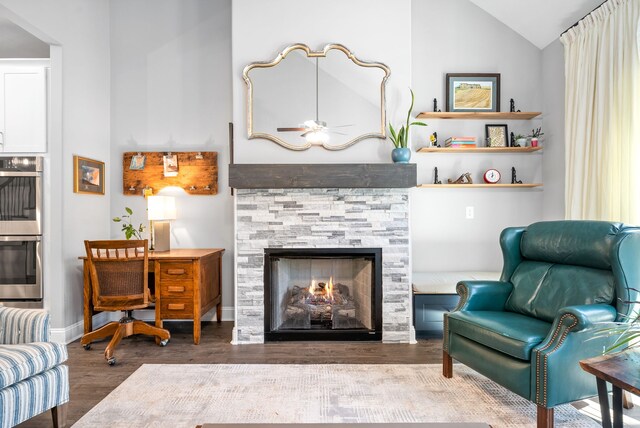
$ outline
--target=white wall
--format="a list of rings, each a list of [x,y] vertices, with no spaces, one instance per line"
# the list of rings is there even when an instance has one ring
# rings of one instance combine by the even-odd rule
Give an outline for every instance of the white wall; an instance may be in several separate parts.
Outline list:
[[[233,306],[233,241],[232,200],[228,186],[228,124],[231,120],[231,0],[183,0],[112,0],[110,4],[111,24],[111,145],[112,173],[110,183],[111,217],[122,215],[125,207],[133,208],[135,223],[146,222],[146,206],[143,196],[124,196],[122,190],[122,154],[127,151],[218,151],[218,194],[214,196],[190,196],[181,191],[160,193],[176,195],[177,219],[172,224],[171,248],[226,248],[223,258],[223,306]],[[119,224],[111,223],[111,238],[123,237]]]
[[[270,59],[289,43],[302,42],[318,48],[329,42],[343,43],[362,58],[386,63],[391,69],[387,110],[391,122],[401,121],[408,105],[407,87],[411,85],[416,94],[416,112],[431,110],[431,100],[437,96],[444,111],[444,75],[448,72],[499,72],[502,76],[502,110],[509,110],[509,98],[515,98],[517,108],[526,111],[542,111],[542,66],[541,51],[519,35],[467,0],[440,1],[426,0],[407,2],[377,1],[325,2],[310,19],[300,19],[297,11],[313,7],[314,2],[241,0],[233,2],[233,57],[234,121],[236,125],[236,162],[248,163],[291,162],[388,162],[392,145],[376,140],[365,141],[343,152],[329,152],[315,147],[303,153],[287,151],[268,141],[246,139],[245,88],[240,71],[250,62]],[[528,224],[542,218],[543,190],[481,189],[477,190],[413,189],[412,197],[413,270],[500,269],[501,263],[498,236],[503,227]],[[504,181],[510,182],[512,165],[516,167],[519,178],[526,182],[542,182],[542,156],[538,154],[524,155],[429,155],[413,153],[413,160],[418,164],[419,182],[432,182],[433,166],[439,166],[441,179],[454,178],[466,171],[472,172],[475,181],[481,181],[482,172],[492,166],[502,171]],[[454,134],[484,136],[484,121],[439,121],[431,120],[428,127],[414,131],[413,149],[423,145],[431,132],[437,131],[442,139]],[[508,121],[510,131],[526,134],[542,121]],[[475,207],[475,220],[464,220],[465,206]],[[400,22],[407,25],[394,25],[391,32],[389,24]],[[450,23],[456,23],[454,32]]]
[[[379,139],[365,140],[343,151],[332,152],[315,146],[304,152],[292,152],[266,140],[248,140],[246,129],[246,87],[242,78],[242,70],[248,63],[270,60],[285,47],[294,43],[305,43],[313,49],[320,50],[326,43],[341,43],[354,52],[359,59],[385,63],[392,70],[387,85],[387,109],[388,119],[394,122],[402,121],[409,98],[408,87],[411,77],[411,0],[325,0],[320,3],[314,0],[234,0],[233,5],[233,58],[232,63],[233,95],[233,119],[235,126],[235,159],[237,163],[309,163],[390,162],[391,143]]]
[[[0,0],[0,7],[21,25],[46,35],[60,47],[52,57],[52,79],[63,82],[61,97],[62,112],[55,110],[53,127],[62,126],[62,141],[50,141],[46,165],[50,203],[45,226],[49,226],[45,233],[46,246],[50,248],[45,264],[50,274],[45,278],[45,302],[52,315],[52,327],[58,328],[81,323],[83,314],[83,293],[81,263],[76,258],[84,253],[83,240],[108,236],[110,211],[109,186],[106,196],[81,195],[73,193],[73,154],[106,161],[107,180],[110,174],[109,143],[109,13],[107,0],[58,0],[54,2],[43,0]]]
[[[545,187],[543,204],[545,220],[565,219],[565,165],[564,110],[565,81],[564,72],[564,49],[560,41],[556,40],[545,48],[542,52],[543,68],[542,72],[544,101],[543,106],[544,115],[543,119],[545,131],[545,147],[543,157],[543,174],[545,178]]]
[[[561,46],[557,42],[541,51],[467,0],[376,0],[324,1],[321,8],[315,0],[239,0],[233,1],[173,0],[56,0],[0,0],[0,5],[43,32],[62,47],[62,141],[48,153],[52,204],[51,227],[60,239],[48,262],[53,272],[46,289],[55,327],[69,326],[82,320],[82,268],[76,257],[83,253],[83,239],[121,236],[118,226],[110,221],[127,206],[133,207],[135,221],[145,221],[143,197],[123,197],[121,188],[122,152],[140,150],[210,150],[219,152],[219,195],[209,197],[178,195],[178,219],[173,224],[172,247],[224,247],[223,305],[232,306],[233,199],[229,196],[227,170],[227,121],[235,122],[236,163],[390,162],[391,142],[378,140],[362,141],[346,151],[332,152],[315,147],[304,153],[288,151],[266,140],[246,140],[245,86],[240,73],[249,62],[270,59],[289,43],[301,42],[317,49],[331,42],[346,44],[360,59],[384,62],[392,71],[387,87],[387,118],[397,124],[406,113],[409,85],[416,91],[416,111],[430,111],[435,96],[444,110],[444,74],[448,72],[500,72],[502,76],[502,110],[508,110],[510,97],[522,111],[544,111],[545,137],[543,155],[430,155],[413,153],[421,182],[431,182],[433,167],[438,165],[443,181],[470,170],[478,182],[484,169],[497,166],[508,183],[512,164],[517,167],[519,178],[527,182],[545,180],[545,190],[412,190],[413,270],[498,269],[502,266],[497,236],[504,227],[527,224],[545,218],[562,218],[564,163],[562,137],[563,74]],[[107,196],[74,195],[72,191],[72,154],[78,154],[107,162]],[[484,121],[428,121],[429,128],[415,130],[413,148],[423,145],[430,133],[437,130],[442,140],[452,134],[484,135]],[[542,121],[508,122],[510,131],[526,133]],[[475,220],[464,220],[465,206],[475,206]],[[300,10],[314,10],[302,20]]]
[[[412,5],[412,86],[416,95],[416,111],[433,111],[432,99],[437,98],[440,109],[445,112],[445,73],[501,73],[501,111],[509,111],[509,98],[515,99],[517,109],[524,111],[543,111],[541,63],[541,51],[508,27],[467,0],[413,0]],[[542,218],[543,191],[518,189],[412,189],[412,234],[414,271],[464,270],[501,270],[502,258],[498,242],[499,234],[504,227],[526,225]],[[497,168],[502,174],[501,182],[511,183],[511,167],[515,166],[518,176],[523,182],[542,182],[542,156],[538,154],[427,154],[413,153],[412,160],[418,164],[418,182],[433,183],[433,171],[436,166],[443,184],[449,178],[455,179],[464,172],[471,172],[474,183],[483,183],[482,174],[489,168]],[[443,147],[445,138],[454,135],[475,135],[480,143],[484,137],[486,123],[507,123],[509,132],[528,134],[534,126],[540,126],[540,120],[524,121],[440,120],[430,119],[424,121],[430,126],[413,130],[413,149],[427,145],[429,135],[435,130]],[[475,217],[472,221],[465,219],[465,208],[469,206],[474,207]]]

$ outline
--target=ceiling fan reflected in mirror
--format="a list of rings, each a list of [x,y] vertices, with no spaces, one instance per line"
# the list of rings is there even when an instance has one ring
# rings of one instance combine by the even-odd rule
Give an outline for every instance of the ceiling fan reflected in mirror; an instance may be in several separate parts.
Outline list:
[[[344,135],[348,134],[334,130],[334,128],[339,128],[348,127],[354,125],[343,125],[335,126],[330,129],[327,125],[327,123],[319,120],[319,68],[318,59],[316,56],[315,61],[316,76],[315,74],[316,91],[315,104],[316,115],[315,120],[308,120],[297,127],[278,127],[277,132],[303,132],[300,136],[305,138],[308,143],[314,145],[321,145],[328,143],[330,139],[329,133]]]

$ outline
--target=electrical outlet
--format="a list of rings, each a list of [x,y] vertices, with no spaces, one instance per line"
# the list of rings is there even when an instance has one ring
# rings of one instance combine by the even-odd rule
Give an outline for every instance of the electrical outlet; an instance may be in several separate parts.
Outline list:
[[[466,219],[474,219],[474,208],[473,206],[470,206],[466,207]]]

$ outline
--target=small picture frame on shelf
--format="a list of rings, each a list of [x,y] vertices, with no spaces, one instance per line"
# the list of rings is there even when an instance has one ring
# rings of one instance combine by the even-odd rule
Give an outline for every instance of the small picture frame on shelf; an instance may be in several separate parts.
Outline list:
[[[500,73],[446,73],[446,112],[500,112]]]
[[[73,156],[74,172],[74,193],[104,195],[105,193],[105,163],[103,162],[79,156]]]
[[[485,134],[487,145],[487,147],[508,147],[508,128],[506,124],[486,124],[485,127]]]

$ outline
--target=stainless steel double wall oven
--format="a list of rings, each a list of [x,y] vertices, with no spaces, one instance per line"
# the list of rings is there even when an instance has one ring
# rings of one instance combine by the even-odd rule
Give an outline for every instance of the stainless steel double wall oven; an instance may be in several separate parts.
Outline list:
[[[8,305],[37,307],[42,305],[43,292],[42,281],[42,183],[43,157],[0,157],[0,302]]]

